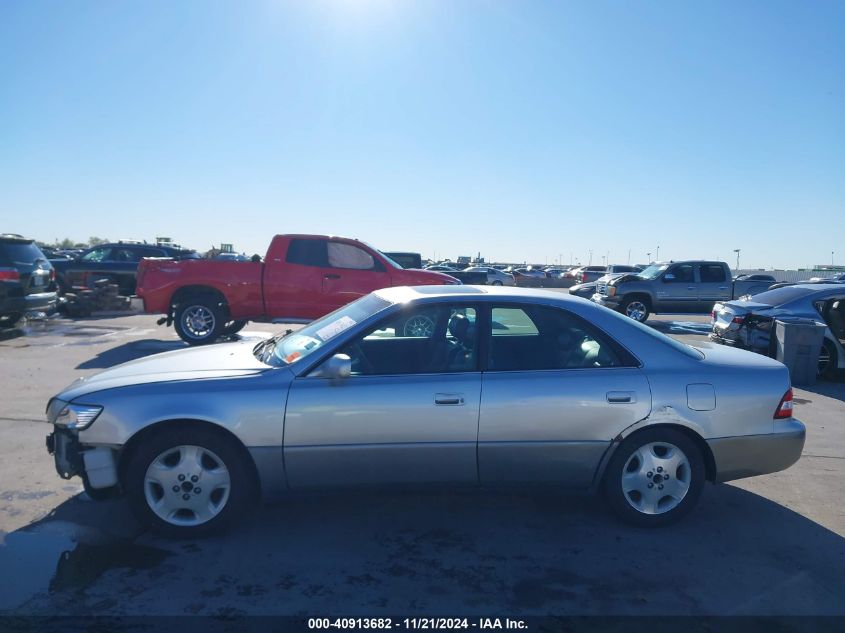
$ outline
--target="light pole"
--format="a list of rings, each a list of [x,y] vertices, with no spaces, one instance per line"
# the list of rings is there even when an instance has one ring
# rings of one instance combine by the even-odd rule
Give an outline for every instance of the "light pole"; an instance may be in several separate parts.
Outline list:
[[[831,251],[831,266],[834,266],[834,251]]]
[[[589,251],[589,258],[588,265],[591,265],[592,261],[593,251],[592,249],[590,250]]]
[[[655,261],[659,262],[659,245],[657,245],[656,253],[655,257]]]
[[[652,263],[651,260],[651,252],[647,252],[647,257],[649,265],[650,264]]]
[[[739,265],[740,255],[741,249],[737,248],[732,251],[736,253],[736,272],[738,273],[739,269]]]

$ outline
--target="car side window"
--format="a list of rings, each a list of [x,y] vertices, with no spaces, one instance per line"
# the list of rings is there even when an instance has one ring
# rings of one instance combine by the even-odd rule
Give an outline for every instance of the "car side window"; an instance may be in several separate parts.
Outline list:
[[[664,280],[668,283],[690,283],[694,282],[694,269],[692,264],[682,264],[673,267],[668,270],[666,276],[664,276]],[[673,278],[668,278],[669,274],[673,276]]]
[[[111,251],[111,247],[104,247],[100,248],[96,248],[82,256],[82,260],[87,262],[98,263],[107,260],[108,256]]]
[[[325,267],[327,262],[326,249],[326,241],[318,239],[292,239],[288,247],[286,258],[287,263],[318,267]]]
[[[699,269],[701,282],[709,282],[713,283],[726,281],[726,274],[723,266],[716,264],[702,264]]]
[[[360,248],[353,245],[340,242],[328,242],[327,249],[328,266],[334,268],[361,270],[375,270],[380,268],[371,254]]]
[[[112,253],[111,260],[119,262],[139,262],[142,254],[136,250],[123,248],[125,249],[114,249]]]
[[[542,306],[522,306],[518,308],[494,307],[492,311],[492,326],[489,347],[488,369],[492,371],[511,371],[602,368],[636,365],[636,361],[624,352],[596,327],[566,310]],[[508,329],[506,334],[501,329],[502,325]]]
[[[478,343],[475,308],[463,306],[441,306],[429,307],[422,306],[406,310],[373,328],[347,345],[342,351],[352,359],[352,375],[381,375],[451,373],[477,370]]]

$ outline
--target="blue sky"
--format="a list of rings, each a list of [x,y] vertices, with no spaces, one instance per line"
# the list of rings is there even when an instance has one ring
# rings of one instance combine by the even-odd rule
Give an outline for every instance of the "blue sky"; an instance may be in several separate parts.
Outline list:
[[[263,253],[272,233],[328,233],[362,238],[385,250],[412,250],[440,258],[480,253],[494,260],[547,262],[609,258],[613,262],[642,262],[660,246],[660,258],[713,257],[734,262],[733,248],[742,248],[742,265],[790,267],[845,260],[845,2],[642,2],[512,2],[388,0],[56,2],[0,2],[0,228],[47,240],[69,237],[147,238],[165,234],[197,249],[232,241],[238,250]]]

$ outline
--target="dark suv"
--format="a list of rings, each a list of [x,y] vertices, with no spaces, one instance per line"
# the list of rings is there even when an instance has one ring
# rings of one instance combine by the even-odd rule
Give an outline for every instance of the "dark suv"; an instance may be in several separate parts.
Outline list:
[[[130,243],[113,243],[99,245],[86,250],[74,259],[64,260],[59,259],[51,260],[57,272],[59,285],[64,292],[76,286],[91,287],[94,281],[105,278],[118,285],[121,295],[131,295],[135,293],[137,269],[141,258],[163,257],[181,259],[200,257],[195,251],[163,245]]]
[[[0,326],[10,326],[17,322],[25,313],[53,311],[56,307],[57,299],[54,269],[34,241],[15,234],[0,234]]]

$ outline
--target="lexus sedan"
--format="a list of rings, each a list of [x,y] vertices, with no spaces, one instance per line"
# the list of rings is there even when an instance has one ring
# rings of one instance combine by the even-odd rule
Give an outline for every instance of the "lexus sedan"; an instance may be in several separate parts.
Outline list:
[[[61,477],[79,476],[94,499],[123,494],[141,522],[169,535],[198,535],[240,519],[253,500],[315,489],[398,486],[537,487],[603,492],[611,508],[623,519],[638,526],[660,526],[679,518],[694,508],[707,481],[719,482],[783,470],[799,459],[806,435],[803,424],[792,417],[792,394],[787,367],[767,357],[718,345],[686,346],[622,315],[583,300],[548,291],[486,286],[394,287],[374,292],[298,330],[253,343],[245,341],[169,352],[129,362],[88,378],[80,378],[49,401],[46,415],[53,429],[46,442]],[[402,325],[420,313],[432,319],[434,327],[409,335]]]

